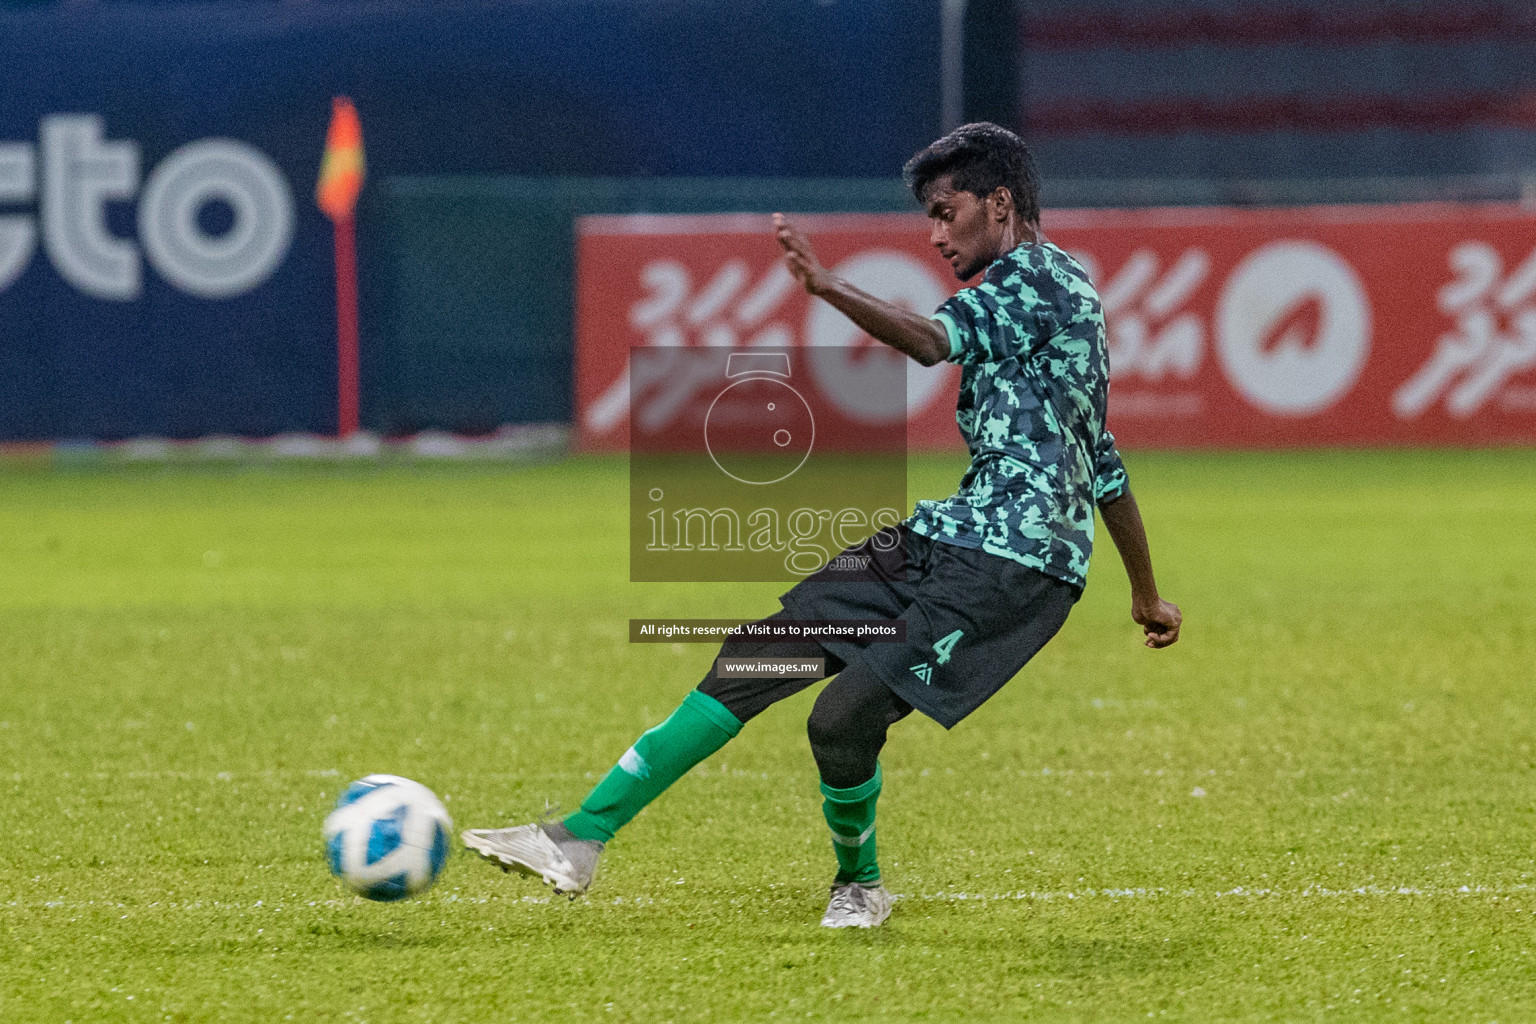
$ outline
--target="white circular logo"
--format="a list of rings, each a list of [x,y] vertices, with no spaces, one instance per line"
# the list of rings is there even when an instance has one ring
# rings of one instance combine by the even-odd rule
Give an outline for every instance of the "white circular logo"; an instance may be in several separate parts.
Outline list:
[[[777,483],[789,477],[805,464],[814,446],[815,434],[814,416],[808,402],[789,384],[767,376],[749,376],[727,386],[714,399],[705,415],[704,432],[705,447],[715,465],[726,475],[742,483],[758,485]]]
[[[900,422],[926,408],[940,392],[951,376],[952,366],[943,362],[927,368],[908,362],[906,357],[878,345],[870,353],[854,353],[851,347],[864,332],[825,302],[814,302],[808,316],[804,332],[812,372],[829,400],[853,421],[872,424]],[[927,316],[948,296],[946,290],[929,269],[911,256],[890,250],[869,250],[852,256],[833,268],[833,273],[873,296]],[[895,408],[892,384],[905,372],[905,408]]]
[[[139,210],[139,232],[146,253],[161,275],[183,290],[203,298],[218,299],[243,293],[263,283],[276,269],[286,254],[294,233],[294,201],[284,176],[266,155],[248,144],[229,139],[207,139],[181,146],[157,165],[147,181]],[[211,236],[198,223],[200,209],[215,199],[227,203],[233,211],[233,223],[225,233]]]
[[[1328,248],[1312,242],[1278,240],[1249,253],[1228,278],[1216,311],[1217,351],[1231,383],[1251,404],[1274,415],[1301,416],[1323,411],[1343,397],[1360,374],[1369,352],[1372,309],[1354,269]]]

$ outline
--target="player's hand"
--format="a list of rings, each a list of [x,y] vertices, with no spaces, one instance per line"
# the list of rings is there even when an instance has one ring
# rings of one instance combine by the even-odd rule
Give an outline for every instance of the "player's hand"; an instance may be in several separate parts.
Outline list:
[[[777,241],[785,252],[785,262],[792,275],[810,294],[815,295],[822,291],[829,275],[816,256],[808,238],[781,213],[774,213],[773,220]]]
[[[1145,645],[1150,648],[1158,649],[1170,646],[1178,640],[1182,621],[1181,611],[1176,605],[1160,598],[1148,600],[1133,599],[1132,619],[1143,627],[1146,636]]]

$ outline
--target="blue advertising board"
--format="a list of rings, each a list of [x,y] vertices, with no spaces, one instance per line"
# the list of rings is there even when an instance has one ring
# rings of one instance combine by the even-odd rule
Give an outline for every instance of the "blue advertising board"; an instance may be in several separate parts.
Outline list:
[[[885,4],[636,2],[448,2],[435,3],[61,4],[0,14],[0,441],[332,431],[336,424],[331,226],[313,205],[313,190],[333,94],[350,95],[362,114],[371,181],[395,175],[889,176],[937,127],[937,5],[913,0]],[[370,190],[365,188],[359,214],[363,285],[363,425],[387,431],[400,425],[385,396],[368,393],[388,353],[369,344],[381,326],[369,270],[383,259],[370,232]],[[532,420],[569,407],[568,396],[518,395],[515,380],[501,418]],[[432,408],[414,407],[408,426],[462,428],[452,389],[438,384]]]

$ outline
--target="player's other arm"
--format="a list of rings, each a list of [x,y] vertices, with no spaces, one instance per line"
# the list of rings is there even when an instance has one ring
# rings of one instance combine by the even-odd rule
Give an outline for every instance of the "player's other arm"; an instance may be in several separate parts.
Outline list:
[[[1153,648],[1167,647],[1177,641],[1183,618],[1178,607],[1160,597],[1155,579],[1149,548],[1139,508],[1130,488],[1126,486],[1118,496],[1099,505],[1099,511],[1120,555],[1131,584],[1133,620],[1144,628],[1146,646]]]
[[[776,237],[784,251],[787,268],[809,293],[825,300],[874,338],[906,354],[924,366],[931,366],[947,358],[951,352],[949,338],[943,327],[929,318],[876,298],[831,273],[820,264],[807,238],[781,214],[774,214]]]

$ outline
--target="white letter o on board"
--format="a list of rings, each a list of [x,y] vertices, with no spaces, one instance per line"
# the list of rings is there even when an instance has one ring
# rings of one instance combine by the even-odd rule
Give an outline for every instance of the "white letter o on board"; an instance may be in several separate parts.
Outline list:
[[[245,143],[227,139],[205,139],[179,147],[155,167],[145,186],[139,209],[139,235],[146,253],[158,272],[175,286],[191,294],[208,299],[226,298],[251,290],[271,276],[286,255],[294,233],[294,201],[284,175],[264,153]],[[221,235],[208,235],[197,222],[200,209],[212,200],[224,200],[234,213],[231,229]]]

